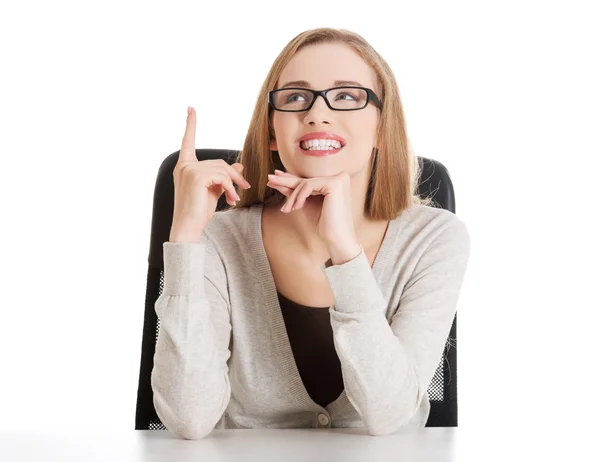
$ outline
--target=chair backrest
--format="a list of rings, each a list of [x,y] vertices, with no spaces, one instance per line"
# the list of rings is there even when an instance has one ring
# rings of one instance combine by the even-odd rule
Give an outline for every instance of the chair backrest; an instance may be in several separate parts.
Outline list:
[[[169,240],[170,230],[173,216],[174,194],[173,171],[179,156],[179,150],[168,156],[160,166],[155,184],[149,253],[142,342],[135,422],[135,430],[167,429],[158,418],[153,403],[153,394],[151,386],[151,374],[156,343],[160,326],[155,310],[155,303],[162,292],[164,282],[163,267],[163,243]],[[456,352],[457,348],[455,316],[443,354],[433,379],[428,388],[431,410],[426,426],[442,427],[457,426]],[[455,213],[455,199],[453,186],[447,169],[439,161],[418,157],[421,170],[418,190],[420,197],[431,197],[435,206]],[[219,149],[196,149],[197,160],[217,159],[221,158],[231,164],[237,161],[239,151]],[[230,207],[223,194],[217,203],[217,210],[223,210]]]

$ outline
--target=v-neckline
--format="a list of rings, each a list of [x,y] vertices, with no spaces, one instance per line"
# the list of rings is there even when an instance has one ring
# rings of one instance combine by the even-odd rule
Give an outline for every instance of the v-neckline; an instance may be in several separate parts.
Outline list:
[[[351,406],[345,388],[337,399],[323,407],[314,401],[310,396],[304,385],[295,361],[280,306],[277,290],[271,270],[262,236],[262,222],[263,202],[249,207],[248,236],[254,256],[254,264],[258,270],[254,273],[259,280],[258,284],[262,289],[264,303],[263,308],[267,311],[266,315],[269,320],[270,333],[272,337],[280,364],[280,368],[287,377],[291,392],[300,404],[310,409],[321,412],[325,411],[335,415]],[[397,230],[400,225],[400,216],[395,219],[390,220],[378,251],[373,262],[372,269],[376,282],[380,285],[380,277],[385,268],[388,261],[389,249],[393,248],[397,237]],[[320,267],[325,270],[325,261]]]

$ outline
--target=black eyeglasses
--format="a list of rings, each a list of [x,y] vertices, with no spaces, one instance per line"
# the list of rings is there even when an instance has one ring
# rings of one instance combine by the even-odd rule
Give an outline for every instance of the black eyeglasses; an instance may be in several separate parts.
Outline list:
[[[270,91],[268,95],[268,102],[275,110],[285,112],[303,112],[311,109],[318,96],[322,96],[330,109],[338,111],[351,111],[364,109],[371,101],[381,110],[383,105],[373,90],[367,88],[355,86],[344,86],[342,87],[336,87],[320,91],[303,88],[286,88]]]

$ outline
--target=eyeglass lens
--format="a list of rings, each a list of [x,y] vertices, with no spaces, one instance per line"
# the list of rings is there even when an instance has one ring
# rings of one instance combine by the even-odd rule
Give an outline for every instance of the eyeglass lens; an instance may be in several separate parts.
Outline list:
[[[368,97],[367,90],[348,87],[343,87],[328,91],[326,96],[331,106],[336,109],[357,109],[366,106]],[[299,89],[290,88],[277,91],[273,96],[274,104],[277,109],[286,110],[304,110],[310,106],[314,98],[314,94],[310,92]]]

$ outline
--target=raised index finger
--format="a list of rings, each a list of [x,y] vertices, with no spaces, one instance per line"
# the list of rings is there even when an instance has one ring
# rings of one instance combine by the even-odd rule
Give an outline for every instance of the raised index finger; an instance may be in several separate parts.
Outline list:
[[[197,160],[195,152],[196,121],[196,115],[195,111],[193,107],[189,107],[188,112],[186,126],[179,157],[178,161],[190,161]]]

